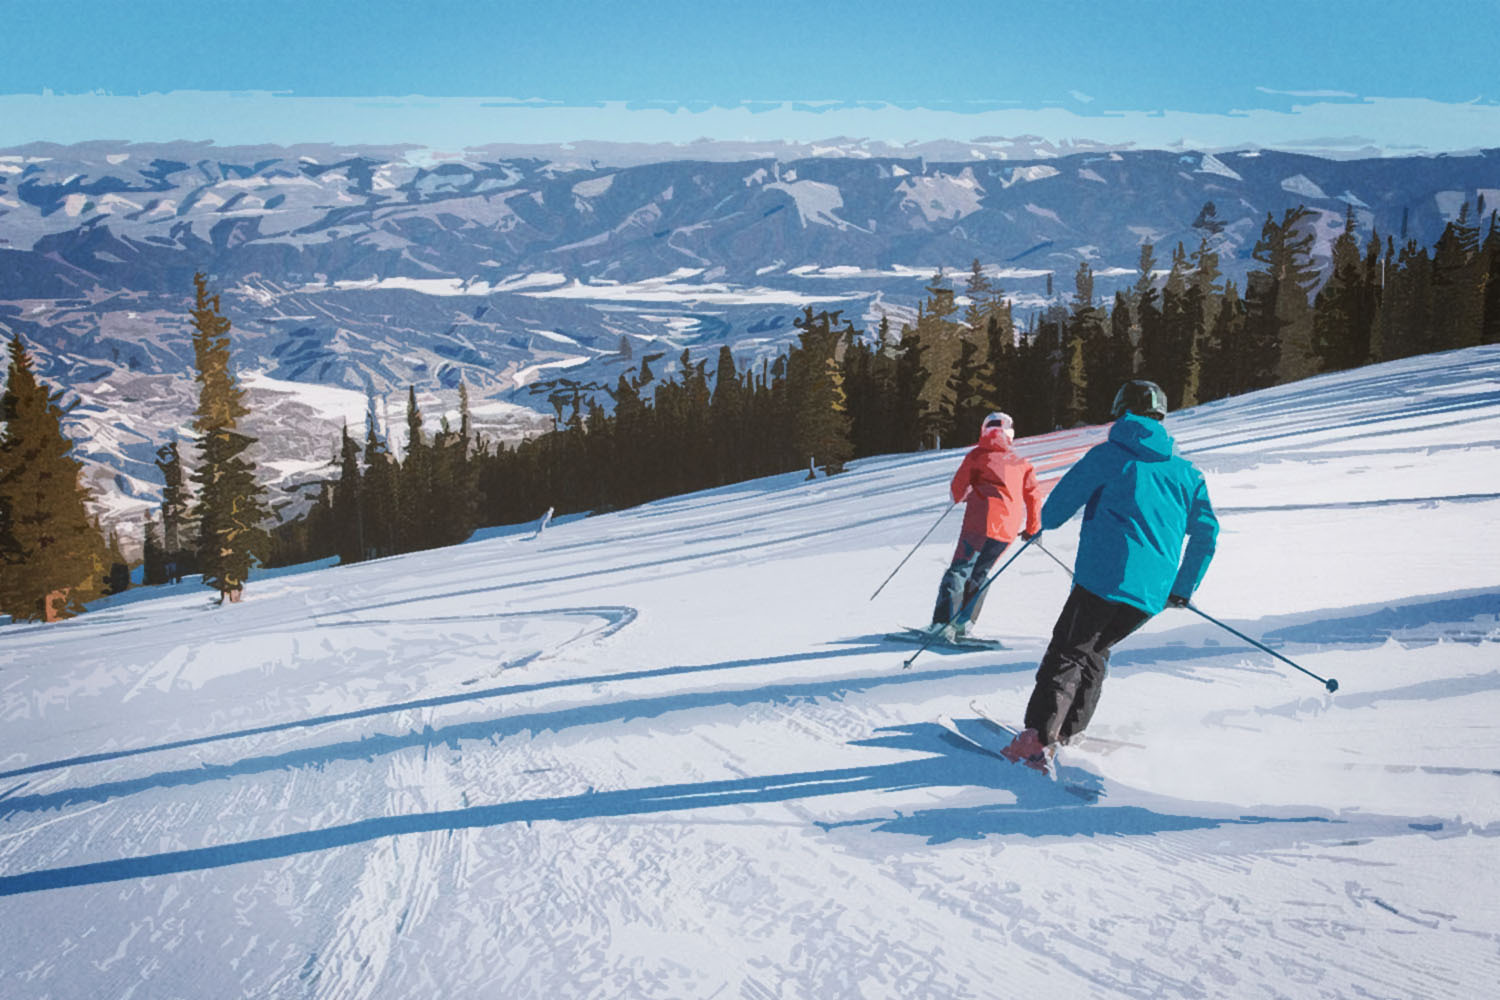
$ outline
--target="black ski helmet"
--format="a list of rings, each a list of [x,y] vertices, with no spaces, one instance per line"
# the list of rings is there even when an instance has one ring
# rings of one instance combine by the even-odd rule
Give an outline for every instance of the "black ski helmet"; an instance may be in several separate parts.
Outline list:
[[[1111,408],[1111,419],[1118,419],[1127,412],[1160,420],[1164,419],[1167,412],[1167,400],[1164,392],[1156,383],[1146,380],[1132,380],[1124,383],[1117,392]]]

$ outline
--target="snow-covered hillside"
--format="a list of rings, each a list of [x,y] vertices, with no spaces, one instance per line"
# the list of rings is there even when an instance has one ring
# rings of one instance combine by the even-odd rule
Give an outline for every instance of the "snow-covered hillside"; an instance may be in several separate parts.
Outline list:
[[[994,586],[978,630],[1005,642],[1002,652],[927,653],[903,671],[910,648],[882,640],[893,626],[924,622],[958,522],[949,520],[873,602],[868,595],[942,510],[958,451],[866,459],[832,480],[777,477],[533,531],[500,532],[458,548],[253,580],[241,605],[210,608],[204,589],[135,591],[66,624],[0,629],[0,993],[7,997],[1339,997],[1478,997],[1500,982],[1500,545],[1500,348],[1484,348],[1381,365],[1212,404],[1168,419],[1182,447],[1205,472],[1224,530],[1197,604],[1342,686],[1337,695],[1185,611],[1166,611],[1119,648],[1091,734],[1121,743],[1064,753],[1061,783],[961,748],[933,721],[976,700],[1015,719],[1069,580],[1044,554],[1026,551]],[[1020,442],[1050,480],[1102,433],[1096,427]],[[1043,540],[1065,559],[1075,550],[1077,520]]]

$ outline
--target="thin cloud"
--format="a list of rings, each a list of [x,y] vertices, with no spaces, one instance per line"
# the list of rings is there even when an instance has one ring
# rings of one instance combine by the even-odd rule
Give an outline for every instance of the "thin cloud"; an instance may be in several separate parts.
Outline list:
[[[1330,99],[1357,99],[1359,95],[1351,92],[1332,90],[1321,90],[1299,91],[1275,89],[1257,85],[1256,90],[1269,95],[1294,97],[1299,98]]]

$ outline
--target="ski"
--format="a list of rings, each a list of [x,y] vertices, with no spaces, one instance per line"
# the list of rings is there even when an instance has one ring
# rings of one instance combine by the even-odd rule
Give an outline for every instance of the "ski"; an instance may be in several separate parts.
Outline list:
[[[1081,734],[1076,734],[1069,743],[1062,745],[1061,749],[1079,750],[1089,754],[1101,755],[1128,748],[1137,749],[1146,749],[1141,744]],[[1005,734],[1007,740],[1014,738],[1019,733],[1015,727],[992,716],[976,701],[970,701],[970,708],[983,722]]]
[[[956,651],[1002,650],[1006,648],[999,641],[969,636],[962,636],[949,640],[938,638],[932,638],[927,629],[905,627],[903,631],[886,634],[885,638],[890,641],[915,644],[927,643],[929,649],[946,649]]]
[[[983,717],[972,719],[957,720],[947,715],[940,715],[936,722],[967,750],[983,754],[996,760],[1008,764],[1012,763],[1000,752],[1002,747],[1008,745],[1010,736],[1006,735],[1004,741],[1000,741],[1000,734],[1010,732],[1003,726]],[[1091,802],[1098,800],[1103,794],[1102,790],[1070,782],[1058,781],[1055,770],[1052,774],[1042,776],[1056,783],[1061,788],[1076,796]]]

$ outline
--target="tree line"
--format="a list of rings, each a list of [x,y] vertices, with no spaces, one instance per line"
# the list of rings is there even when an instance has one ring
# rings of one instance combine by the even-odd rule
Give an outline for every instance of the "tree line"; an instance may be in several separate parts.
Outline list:
[[[804,310],[788,350],[742,370],[727,345],[710,361],[684,349],[669,377],[659,378],[651,366],[665,355],[649,354],[606,387],[556,380],[536,387],[551,392],[555,429],[506,447],[473,433],[466,386],[461,386],[457,427],[444,418],[430,437],[413,388],[408,390],[405,436],[399,459],[371,409],[362,435],[342,434],[333,456],[339,468],[304,515],[266,530],[267,510],[238,424],[248,411],[227,364],[230,323],[198,274],[193,322],[199,405],[192,420],[201,461],[190,473],[175,442],[156,456],[164,484],[160,518],[146,524],[146,583],[197,575],[235,601],[252,567],[330,558],[346,563],[457,543],[479,527],[526,522],[545,513],[599,512],[799,468],[836,474],[855,457],[973,444],[985,413],[1010,412],[1022,436],[1105,420],[1117,385],[1135,376],[1159,382],[1173,410],[1326,372],[1422,353],[1500,342],[1500,226],[1492,212],[1482,239],[1483,199],[1472,214],[1467,203],[1432,247],[1374,232],[1361,244],[1351,207],[1324,279],[1313,261],[1314,214],[1303,206],[1265,217],[1243,289],[1223,276],[1213,242],[1215,206],[1206,203],[1195,225],[1207,234],[1191,249],[1178,243],[1163,268],[1154,244],[1141,245],[1135,282],[1107,304],[1096,299],[1092,267],[1080,262],[1071,301],[1017,317],[1014,302],[976,260],[959,284],[940,269],[927,284],[914,321],[894,333],[886,317],[874,331],[859,330],[839,312]],[[122,559],[89,515],[55,393],[36,380],[23,344],[13,338],[0,451],[0,609],[20,618],[60,615],[120,582]]]
[[[872,334],[856,328],[838,312],[804,310],[795,343],[774,359],[742,370],[726,345],[712,364],[684,349],[670,378],[657,379],[649,355],[605,388],[562,380],[545,384],[558,411],[555,430],[510,447],[493,447],[469,434],[466,402],[460,428],[427,445],[409,393],[406,463],[392,459],[371,412],[362,460],[345,434],[340,475],[305,520],[279,529],[287,541],[277,557],[289,562],[337,555],[341,562],[452,543],[479,526],[519,523],[556,513],[600,512],[765,475],[812,468],[834,475],[855,457],[973,444],[986,413],[1005,409],[1023,435],[1107,420],[1114,393],[1123,381],[1141,376],[1161,383],[1173,410],[1330,371],[1421,353],[1500,341],[1500,232],[1493,214],[1483,241],[1466,205],[1432,249],[1374,234],[1360,246],[1352,207],[1332,248],[1332,267],[1319,288],[1310,212],[1304,206],[1265,218],[1244,288],[1225,278],[1208,235],[1192,251],[1178,243],[1163,269],[1151,244],[1141,246],[1135,283],[1106,306],[1095,298],[1090,264],[1079,264],[1072,301],[1017,319],[1012,301],[975,260],[959,287],[940,270],[926,286],[915,320],[894,335],[886,318]],[[416,519],[408,532],[382,527],[386,510]],[[446,498],[436,523],[420,513],[426,495]],[[1199,215],[1211,231],[1216,213],[1210,202]]]

